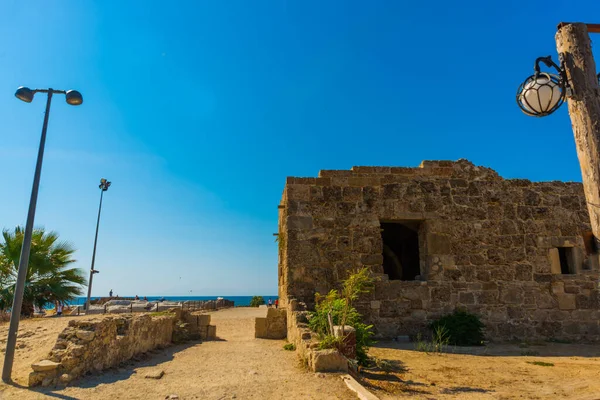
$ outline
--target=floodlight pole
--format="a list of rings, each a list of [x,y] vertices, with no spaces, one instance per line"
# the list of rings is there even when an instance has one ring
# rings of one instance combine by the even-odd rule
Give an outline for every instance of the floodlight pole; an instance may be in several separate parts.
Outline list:
[[[26,224],[19,261],[17,280],[15,286],[8,334],[2,376],[3,382],[10,382],[18,330],[23,300],[24,289],[26,281],[31,244],[34,221],[42,166],[51,101],[53,93],[52,88],[46,93],[48,94],[46,107],[35,172]]]
[[[99,225],[101,214],[103,194],[108,188],[110,186],[110,182],[108,182],[104,179],[102,179],[100,184],[101,194],[98,213],[94,244],[93,251],[89,280],[88,285],[88,291],[86,303],[86,314],[89,313],[90,308],[91,304],[91,297],[92,283],[94,274],[100,272],[94,269],[96,252],[98,235]]]

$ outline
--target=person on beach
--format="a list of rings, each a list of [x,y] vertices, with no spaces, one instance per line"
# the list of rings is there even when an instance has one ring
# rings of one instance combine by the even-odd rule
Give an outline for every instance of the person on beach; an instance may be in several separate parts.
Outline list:
[[[278,299],[276,299],[274,303],[275,305],[276,310],[278,307]]]
[[[137,295],[135,295],[135,300],[139,300],[139,296]]]
[[[113,291],[112,288],[109,292],[109,297],[111,297],[111,299],[113,295]]]
[[[56,304],[56,312],[57,316],[61,316],[62,315],[63,307],[62,303],[59,300]]]
[[[269,309],[272,305],[272,301],[269,297],[268,304]]]
[[[147,297],[145,295],[143,299],[144,301],[148,301]]]

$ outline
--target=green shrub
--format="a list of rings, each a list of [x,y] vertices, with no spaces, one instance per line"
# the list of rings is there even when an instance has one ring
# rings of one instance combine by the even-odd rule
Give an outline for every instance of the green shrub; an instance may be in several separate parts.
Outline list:
[[[253,296],[250,302],[250,306],[253,307],[258,307],[265,304],[265,302],[262,296]]]
[[[320,336],[321,341],[319,345],[321,349],[332,348],[342,348],[343,339],[334,336],[329,322],[329,314],[333,326],[341,326],[348,325],[355,328],[357,361],[361,365],[366,365],[368,358],[368,347],[374,343],[372,339],[372,325],[363,324],[361,316],[352,305],[353,301],[357,300],[362,293],[368,293],[372,288],[373,281],[369,269],[365,267],[350,276],[345,280],[341,291],[333,290],[323,297],[317,293],[315,311],[309,314],[309,327]]]
[[[283,346],[284,351],[285,350],[292,351],[296,350],[296,347],[294,343],[288,343]]]
[[[552,363],[550,363],[538,361],[531,362],[527,361],[527,363],[534,365],[540,366],[544,366],[548,367],[550,366],[554,366],[554,364]]]
[[[445,328],[447,331],[448,343],[452,345],[463,346],[483,345],[484,337],[483,333],[484,325],[480,320],[479,317],[464,310],[456,310],[451,314],[444,316],[430,324],[430,328],[435,331],[441,327]]]

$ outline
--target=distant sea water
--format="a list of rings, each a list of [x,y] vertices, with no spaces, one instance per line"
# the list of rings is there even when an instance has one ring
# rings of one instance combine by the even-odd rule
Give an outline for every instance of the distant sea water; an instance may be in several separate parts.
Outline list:
[[[188,301],[196,301],[215,300],[219,297],[233,301],[235,306],[249,306],[251,300],[253,296],[147,296],[148,301],[157,301],[163,299],[167,301],[181,302]],[[77,297],[76,300],[71,303],[73,305],[84,305],[87,297]],[[262,296],[266,304],[270,298],[274,302],[279,296]],[[135,296],[118,296],[121,298],[134,298]],[[48,308],[55,308],[51,304]],[[99,297],[92,297],[92,299],[96,299]],[[142,295],[139,299],[143,299]]]

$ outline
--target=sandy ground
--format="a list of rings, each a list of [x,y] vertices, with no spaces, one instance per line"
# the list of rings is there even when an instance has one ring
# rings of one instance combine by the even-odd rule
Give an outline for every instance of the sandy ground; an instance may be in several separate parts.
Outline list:
[[[72,317],[52,318],[23,321],[19,330],[27,336],[20,341],[24,347],[17,350],[13,375],[16,383],[12,385],[0,385],[0,399],[45,399],[50,398],[67,400],[74,399],[163,399],[170,394],[176,394],[182,399],[356,399],[355,395],[350,392],[337,374],[315,374],[304,371],[294,352],[282,350],[285,341],[254,339],[254,317],[266,315],[266,309],[236,308],[212,313],[212,324],[216,325],[219,340],[176,346],[156,352],[143,360],[135,362],[127,367],[108,371],[98,376],[90,376],[74,382],[66,388],[40,389],[31,390],[23,386],[26,382],[31,363],[43,359],[54,343],[58,334]],[[166,373],[160,380],[148,379],[144,377],[149,371],[162,370]],[[0,336],[5,341],[8,324],[3,324],[0,328]]]
[[[395,360],[401,372],[392,374],[379,373],[376,380],[369,380],[376,376],[366,371],[364,384],[383,400],[395,399],[407,397],[414,399],[544,399],[600,400],[600,346],[550,343],[541,342],[536,345],[492,345],[484,347],[448,349],[452,351],[471,354],[429,354],[412,350],[414,346],[410,343],[382,342],[370,350],[369,354],[385,360]],[[553,363],[553,367],[532,364],[534,362]],[[378,386],[387,390],[375,390]]]

